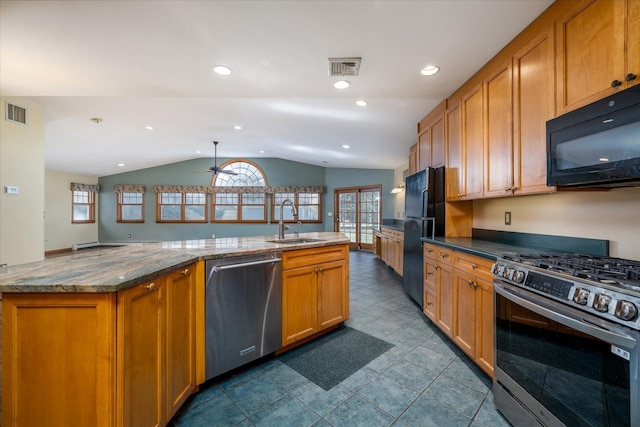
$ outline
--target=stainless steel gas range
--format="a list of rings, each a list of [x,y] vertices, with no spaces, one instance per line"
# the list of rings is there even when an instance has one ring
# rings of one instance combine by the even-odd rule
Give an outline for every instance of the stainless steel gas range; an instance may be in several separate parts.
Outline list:
[[[514,426],[532,425],[559,426],[640,426],[640,394],[638,377],[640,329],[640,262],[607,257],[564,254],[536,254],[532,255],[502,256],[493,266],[495,301],[495,379],[493,388],[496,406]]]

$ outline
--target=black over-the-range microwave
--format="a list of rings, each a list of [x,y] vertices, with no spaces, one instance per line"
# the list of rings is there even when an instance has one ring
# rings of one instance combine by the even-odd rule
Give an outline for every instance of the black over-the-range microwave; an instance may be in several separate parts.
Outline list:
[[[563,187],[612,187],[640,186],[640,84],[558,117],[547,122],[547,185]]]

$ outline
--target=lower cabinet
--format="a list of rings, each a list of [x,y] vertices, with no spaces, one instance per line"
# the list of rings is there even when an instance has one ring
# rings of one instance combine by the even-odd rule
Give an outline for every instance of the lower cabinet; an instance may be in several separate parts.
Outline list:
[[[284,347],[345,321],[349,318],[348,297],[349,290],[348,283],[348,245],[325,247],[283,252],[283,338],[282,343]]]
[[[381,227],[381,246],[380,250],[381,252],[380,256],[382,261],[393,269],[401,276],[403,275],[404,249],[404,232],[397,230],[390,229],[386,227]]]
[[[3,335],[12,339],[3,339],[3,377],[2,426],[129,426],[140,427],[165,425],[195,388],[195,296],[197,263],[187,267],[126,290],[115,293],[97,294],[3,294]]]
[[[118,293],[117,373],[117,386],[119,426],[156,426],[165,425],[195,388],[195,272],[192,266]]]
[[[494,352],[494,317],[492,276],[490,271],[492,262],[490,260],[463,252],[425,243],[424,248],[425,274],[425,302],[429,297],[436,307],[425,304],[424,313],[460,348],[486,373],[493,378]]]

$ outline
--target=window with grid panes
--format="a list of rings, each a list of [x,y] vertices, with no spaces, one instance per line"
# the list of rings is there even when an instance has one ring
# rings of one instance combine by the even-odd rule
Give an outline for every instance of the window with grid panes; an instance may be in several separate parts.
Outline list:
[[[212,222],[239,222],[262,223],[266,222],[267,209],[265,193],[255,192],[235,192],[215,192],[212,198]],[[232,187],[237,191],[237,187],[266,187],[266,181],[263,171],[256,165],[246,160],[233,160],[220,165],[224,169],[234,171],[236,175],[220,173],[212,177],[212,185],[217,188]]]
[[[305,223],[321,222],[320,214],[321,212],[321,202],[322,198],[320,193],[274,193],[272,196],[271,222],[275,223],[279,221],[281,203],[287,199],[291,200],[294,204],[298,213],[297,220],[293,214],[293,210],[290,205],[285,205],[283,212],[283,222],[300,222]]]
[[[117,193],[117,222],[121,223],[132,222],[138,223],[140,222],[144,222],[144,193],[133,192]]]
[[[95,223],[95,193],[88,191],[72,190],[72,223]]]
[[[156,222],[207,222],[207,197],[206,193],[183,193],[172,192],[168,193],[158,193]]]

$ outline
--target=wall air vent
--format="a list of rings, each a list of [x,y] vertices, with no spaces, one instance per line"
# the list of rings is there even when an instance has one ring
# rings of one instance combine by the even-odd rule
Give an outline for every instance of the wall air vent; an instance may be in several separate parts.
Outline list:
[[[348,58],[329,58],[329,76],[356,76],[358,75],[361,62],[361,57],[350,57]]]
[[[5,117],[7,121],[9,121],[22,124],[26,124],[26,109],[9,103],[7,101],[6,106],[6,115]]]

